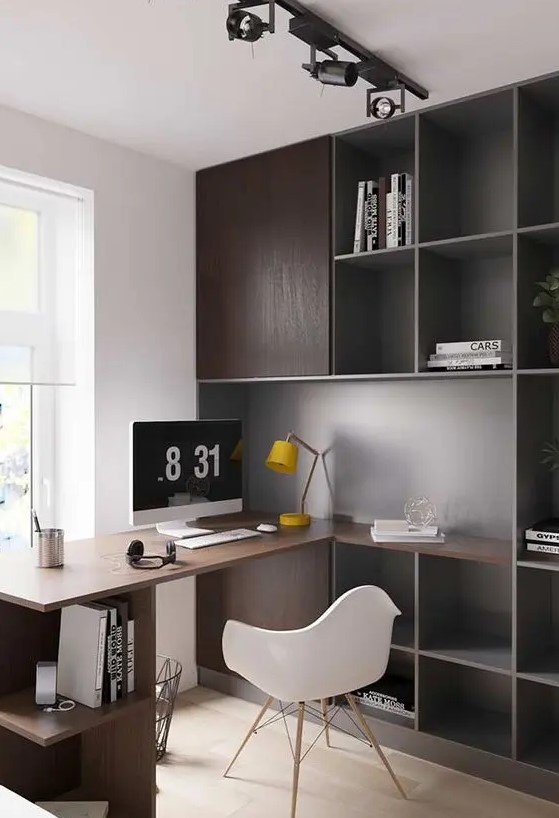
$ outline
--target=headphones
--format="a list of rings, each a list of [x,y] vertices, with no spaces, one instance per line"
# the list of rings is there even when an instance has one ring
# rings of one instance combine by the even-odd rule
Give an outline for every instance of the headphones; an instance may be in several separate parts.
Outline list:
[[[172,564],[176,563],[176,545],[174,541],[170,540],[166,542],[166,555],[150,554],[144,554],[144,545],[142,541],[135,539],[130,542],[126,554],[126,560],[129,565],[136,569],[152,570],[159,569],[168,564]],[[156,561],[155,565],[153,561]]]

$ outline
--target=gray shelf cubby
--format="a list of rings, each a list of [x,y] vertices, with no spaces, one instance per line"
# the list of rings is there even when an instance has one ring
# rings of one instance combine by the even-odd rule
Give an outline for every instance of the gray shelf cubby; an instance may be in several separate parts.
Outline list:
[[[513,91],[507,90],[487,96],[483,96],[440,107],[422,114],[419,119],[419,241],[424,242],[512,229],[514,225]]]
[[[435,556],[419,555],[419,651],[453,663],[510,673],[512,659],[511,584],[511,571],[509,567],[461,560],[443,560]]]
[[[519,567],[517,581],[517,663],[518,673],[551,685],[559,686],[559,572]]]
[[[476,339],[500,338],[512,344],[513,264],[511,233],[462,241],[442,242],[419,249],[419,307],[418,312],[419,334],[419,369],[426,370],[429,357],[435,350],[436,342],[452,342]]]
[[[408,682],[411,690],[415,691],[415,661],[413,655],[396,649],[392,649],[390,655],[386,673],[386,677],[401,679]],[[359,697],[360,704],[364,713],[378,720],[414,730],[416,722],[416,716],[409,713],[401,713],[395,710],[386,710],[369,703],[366,698]],[[340,698],[340,704],[346,705],[344,701]]]
[[[518,96],[518,209],[519,226],[542,225],[559,221],[559,77],[552,77],[543,80],[527,84],[519,89]]]
[[[419,699],[418,714],[420,731],[457,743],[477,748],[496,755],[508,757],[512,756],[512,682],[510,677],[473,668],[446,663],[433,658],[421,656],[419,662]]]
[[[334,162],[334,255],[352,254],[353,250],[358,182],[364,180],[377,180],[383,176],[389,178],[392,173],[400,173],[407,172],[415,176],[415,159],[416,119],[409,114],[386,123],[386,127],[378,128],[358,129],[339,136],[335,139]]]
[[[517,687],[518,737],[518,760],[536,767],[553,772],[559,773],[559,689],[528,680],[518,679]]]
[[[377,585],[386,590],[403,614],[395,619],[393,634],[393,647],[413,651],[415,644],[415,554],[344,543],[335,546],[334,571],[334,595],[336,599],[352,588],[367,584]]]

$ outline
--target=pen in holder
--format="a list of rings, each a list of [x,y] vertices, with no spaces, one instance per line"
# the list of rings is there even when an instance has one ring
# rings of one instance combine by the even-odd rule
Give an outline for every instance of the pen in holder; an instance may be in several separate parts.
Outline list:
[[[61,567],[64,563],[64,532],[62,529],[50,528],[41,528],[36,513],[32,512],[35,530],[35,538],[36,560],[37,567],[46,568]]]

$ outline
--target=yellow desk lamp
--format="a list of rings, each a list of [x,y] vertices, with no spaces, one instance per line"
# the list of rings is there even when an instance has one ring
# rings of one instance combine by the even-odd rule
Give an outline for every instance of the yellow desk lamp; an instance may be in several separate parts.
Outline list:
[[[276,472],[286,474],[294,474],[297,468],[298,456],[298,445],[302,446],[313,455],[313,460],[303,493],[301,503],[301,511],[296,513],[284,513],[280,515],[279,520],[280,525],[287,526],[305,526],[310,524],[311,520],[310,515],[305,512],[305,502],[320,452],[313,448],[291,431],[285,440],[276,440],[273,444],[266,460],[266,466]]]

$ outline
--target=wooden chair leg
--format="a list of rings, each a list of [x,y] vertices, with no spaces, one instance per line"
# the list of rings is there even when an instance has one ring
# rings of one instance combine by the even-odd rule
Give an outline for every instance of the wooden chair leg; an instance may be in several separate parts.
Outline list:
[[[322,715],[323,719],[325,738],[327,747],[331,747],[330,742],[329,732],[328,715],[328,704],[326,699],[322,699],[321,702]]]
[[[351,694],[346,694],[345,698],[371,744],[376,750],[403,798],[407,799],[405,791],[399,780],[393,770],[380,745],[374,735]]]
[[[304,702],[300,702],[298,706],[297,727],[294,754],[293,781],[292,790],[291,813],[291,818],[295,818],[296,814],[299,779],[299,774],[301,759],[301,753],[303,729],[305,706]]]
[[[232,760],[222,776],[226,777],[239,756],[253,734],[256,730],[262,719],[273,701],[273,697],[269,696],[259,713]]]

